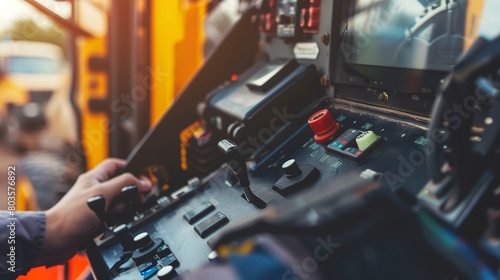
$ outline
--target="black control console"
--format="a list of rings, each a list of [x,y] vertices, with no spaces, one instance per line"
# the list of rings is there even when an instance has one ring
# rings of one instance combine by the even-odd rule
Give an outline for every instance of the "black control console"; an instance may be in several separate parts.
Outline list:
[[[318,189],[326,184],[334,189],[337,184],[343,184],[342,174],[357,174],[372,180],[383,180],[392,191],[404,188],[415,196],[426,182],[424,158],[415,156],[415,152],[420,152],[424,150],[423,140],[426,134],[422,123],[417,122],[411,123],[397,117],[390,121],[375,115],[373,111],[355,110],[346,104],[338,104],[327,108],[343,127],[339,131],[340,136],[322,144],[315,141],[313,132],[305,122],[291,140],[256,170],[249,170],[247,174],[252,193],[260,199],[264,205],[278,204],[301,191]],[[137,238],[145,231],[155,240],[163,240],[173,254],[166,255],[155,264],[153,255],[148,261],[149,266],[135,264],[131,262],[120,267],[121,273],[113,278],[120,279],[135,279],[157,270],[165,265],[172,265],[179,274],[196,269],[209,261],[209,254],[215,249],[210,246],[210,241],[225,228],[256,214],[264,207],[258,203],[248,202],[244,186],[237,179],[233,185],[227,178],[239,166],[224,165],[204,179],[197,187],[185,189],[184,193],[178,198],[176,192],[159,199],[159,204],[146,211],[142,219],[129,222],[130,233]],[[329,151],[329,144],[339,141],[345,132],[356,131],[366,131],[367,126],[387,139],[367,157],[363,164],[339,157]],[[89,256],[93,266],[107,268],[94,270],[101,277],[109,277],[109,269],[113,267],[127,245],[118,237],[109,236],[105,239],[97,238],[95,246],[89,250]]]
[[[499,60],[497,39],[475,48],[468,42],[476,38],[464,31],[477,25],[468,18],[478,9],[469,1],[317,1],[283,1],[265,0],[245,14],[170,109],[130,155],[123,171],[149,175],[159,191],[146,205],[137,200],[137,188],[127,186],[121,191],[131,211],[117,223],[106,216],[102,197],[89,198],[89,205],[105,223],[105,229],[88,248],[87,253],[97,279],[167,279],[193,271],[217,259],[217,246],[227,241],[234,232],[263,213],[279,218],[281,213],[274,210],[285,204],[297,212],[296,220],[321,221],[348,214],[334,209],[345,202],[338,194],[324,211],[312,211],[315,199],[345,188],[352,182],[346,176],[377,185],[403,210],[389,210],[401,221],[420,220],[408,228],[399,228],[380,217],[374,218],[378,209],[366,207],[373,198],[365,188],[356,189],[356,196],[365,203],[367,222],[379,223],[380,228],[372,225],[334,236],[358,238],[377,243],[368,227],[410,248],[420,242],[430,249],[425,254],[411,257],[426,263],[421,275],[434,270],[438,278],[455,269],[457,275],[474,278],[479,275],[499,278],[500,251],[495,242],[499,235],[499,198],[497,169],[498,135],[496,94],[485,89],[497,88]],[[200,85],[207,84],[204,72],[216,63],[215,58],[222,57],[242,28],[249,28],[248,35],[259,29],[260,40],[270,60],[259,60],[236,76],[216,87],[208,87],[200,94]],[[420,226],[441,242],[465,238],[470,247],[458,244],[451,250],[420,236]],[[356,260],[354,254],[341,250],[341,254],[323,275],[341,275],[339,265]],[[196,106],[200,114],[183,116],[182,126],[171,121],[185,110],[193,111]],[[397,259],[394,270],[415,269],[405,258]],[[363,220],[363,203],[353,199],[351,207],[362,207],[350,221]],[[335,229],[350,230],[363,223],[354,224],[341,220]],[[381,268],[392,256],[376,253]],[[357,242],[355,247],[375,250],[376,245]],[[465,183],[456,179],[470,170],[472,178]],[[457,103],[471,109],[463,114],[456,111]],[[448,260],[445,265],[431,264],[435,257]],[[468,50],[470,56],[464,55],[454,69],[459,54]],[[280,226],[288,229],[295,222],[288,220]],[[458,118],[464,123],[458,130],[454,128]],[[476,166],[462,161],[483,160]],[[369,33],[366,26],[378,22]],[[453,257],[469,251],[455,262]],[[459,156],[465,151],[471,151],[466,158]],[[434,179],[432,172],[438,172],[440,180]],[[318,229],[309,225],[311,231]]]

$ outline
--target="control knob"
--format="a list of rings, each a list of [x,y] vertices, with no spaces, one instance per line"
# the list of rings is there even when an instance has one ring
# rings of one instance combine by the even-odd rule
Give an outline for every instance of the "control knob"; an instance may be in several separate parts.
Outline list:
[[[116,236],[123,248],[123,251],[131,251],[137,248],[137,246],[128,228],[125,224],[122,224],[113,229],[113,232],[115,236]]]
[[[302,172],[301,169],[300,169],[295,160],[296,159],[291,159],[282,164],[282,168],[284,172],[288,178],[292,178],[298,176],[303,173]]]
[[[174,278],[177,274],[175,270],[172,266],[169,265],[162,268],[157,272],[157,275],[158,279],[163,280],[170,280]]]

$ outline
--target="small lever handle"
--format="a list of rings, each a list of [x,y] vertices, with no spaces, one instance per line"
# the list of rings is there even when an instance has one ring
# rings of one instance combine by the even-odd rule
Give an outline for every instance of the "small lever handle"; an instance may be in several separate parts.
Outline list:
[[[122,188],[121,191],[123,198],[129,207],[130,212],[137,217],[137,218],[141,216],[139,212],[140,212],[139,191],[136,185],[130,185]]]
[[[123,196],[126,201],[132,204],[138,203],[138,196],[139,192],[137,186],[133,185],[128,185],[130,186],[126,186],[121,189],[121,192]]]
[[[245,160],[243,156],[240,152],[239,147],[233,142],[229,140],[226,139],[219,141],[218,146],[221,151],[224,152],[228,160],[227,162],[234,174],[238,179],[242,187],[249,187],[250,183],[248,176],[248,171],[246,165]]]
[[[108,229],[108,218],[106,214],[105,208],[106,202],[105,198],[103,196],[99,195],[100,196],[95,196],[88,199],[87,202],[88,207],[92,210],[101,221]]]
[[[219,141],[218,146],[221,151],[224,152],[227,158],[227,162],[231,170],[238,179],[241,186],[243,190],[245,198],[248,202],[253,204],[261,209],[266,207],[267,205],[263,200],[253,193],[250,187],[250,183],[248,175],[248,170],[246,166],[245,160],[238,146],[233,142],[227,139]]]

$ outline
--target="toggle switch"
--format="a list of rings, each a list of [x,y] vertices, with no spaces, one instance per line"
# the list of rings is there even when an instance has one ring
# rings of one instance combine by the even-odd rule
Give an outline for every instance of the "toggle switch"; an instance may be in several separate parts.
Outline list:
[[[356,142],[359,150],[362,151],[363,151],[367,149],[378,140],[379,137],[372,131],[366,131],[356,137]]]
[[[300,24],[298,25],[302,28],[305,28],[307,24],[305,23],[307,22],[308,10],[306,8],[302,8],[301,11]]]
[[[308,29],[313,30],[317,32],[317,31],[319,27],[320,9],[319,7],[312,7],[310,8],[309,9],[309,18],[307,26]]]

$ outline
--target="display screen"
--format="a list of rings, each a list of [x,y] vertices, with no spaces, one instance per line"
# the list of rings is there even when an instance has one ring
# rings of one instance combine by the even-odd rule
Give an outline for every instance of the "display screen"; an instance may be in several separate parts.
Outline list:
[[[499,17],[495,15],[493,11],[500,11],[500,1],[490,0],[357,0],[349,2],[349,12],[350,16],[345,23],[340,48],[346,62],[350,64],[382,66],[423,70],[448,71],[452,69],[459,55],[472,45],[477,36],[490,37],[498,35]]]
[[[331,57],[331,81],[336,87],[335,97],[422,115],[429,115],[441,80],[453,69],[463,52],[470,48],[479,37],[490,40],[500,35],[500,18],[497,14],[500,9],[500,1],[496,0],[340,0],[337,6],[338,33],[333,37],[332,52],[338,54]]]

